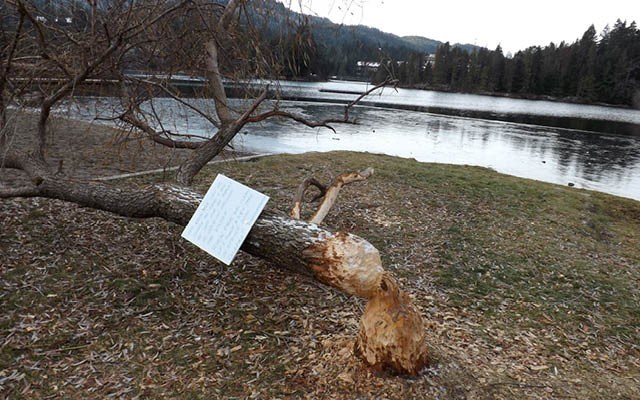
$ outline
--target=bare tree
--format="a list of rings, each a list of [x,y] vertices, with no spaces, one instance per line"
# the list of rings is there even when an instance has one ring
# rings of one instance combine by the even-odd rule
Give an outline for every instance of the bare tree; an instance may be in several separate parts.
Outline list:
[[[129,217],[143,218],[158,217],[185,226],[201,199],[201,195],[188,187],[198,172],[227,146],[243,127],[272,118],[286,118],[308,126],[331,128],[334,123],[350,123],[350,109],[378,86],[346,105],[343,115],[323,121],[313,121],[281,109],[278,101],[269,100],[270,90],[266,86],[240,108],[229,101],[224,87],[228,77],[246,78],[267,73],[277,75],[280,66],[258,38],[259,23],[256,16],[271,17],[268,7],[262,7],[258,1],[231,0],[223,4],[204,0],[162,1],[157,0],[75,1],[58,2],[58,9],[44,10],[32,1],[8,0],[3,21],[5,41],[1,76],[3,125],[0,166],[22,171],[29,179],[29,183],[18,187],[0,188],[0,198],[36,196],[67,201]],[[391,276],[383,270],[378,251],[364,239],[349,234],[329,232],[318,227],[343,184],[366,178],[372,171],[342,175],[326,188],[325,201],[311,223],[299,221],[299,212],[292,211],[293,218],[263,212],[242,247],[244,251],[290,270],[312,275],[320,281],[348,293],[369,299],[356,347],[362,358],[370,365],[390,368],[398,372],[416,374],[427,362],[422,318]],[[123,107],[117,118],[141,132],[156,143],[174,148],[191,149],[190,154],[177,170],[175,184],[144,186],[114,186],[104,182],[75,179],[53,168],[47,159],[48,125],[52,108],[90,82],[117,88],[121,91]],[[167,132],[158,121],[157,116],[144,112],[142,105],[159,92],[195,111],[211,123],[211,136],[194,140],[186,133]],[[9,146],[4,126],[6,106],[27,100],[22,95],[28,89],[39,106],[37,137],[31,150]],[[214,112],[210,113],[183,100],[168,78],[177,73],[206,76],[204,94],[213,100]],[[126,73],[137,66],[145,70],[143,74]],[[307,184],[297,192],[304,194]]]

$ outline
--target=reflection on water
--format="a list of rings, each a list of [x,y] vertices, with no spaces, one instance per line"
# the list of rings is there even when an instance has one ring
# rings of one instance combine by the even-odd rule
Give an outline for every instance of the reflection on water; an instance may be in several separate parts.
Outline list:
[[[576,186],[600,191],[640,200],[640,137],[632,135],[614,135],[500,121],[450,116],[403,110],[368,107],[357,107],[353,113],[359,123],[336,125],[337,134],[323,128],[311,129],[288,120],[272,120],[248,126],[234,140],[234,148],[254,152],[299,153],[311,151],[352,150],[414,158],[418,161],[485,166],[506,174],[565,185],[572,183]],[[155,99],[153,108],[163,116],[163,127],[172,131],[208,136],[213,129],[207,121],[168,99]],[[282,101],[281,106],[288,111],[300,113],[311,119],[320,119],[342,115],[342,106],[334,104]],[[69,111],[73,116],[87,118],[95,117],[95,109],[110,115],[112,107],[106,106],[107,99],[85,98]],[[210,106],[203,99],[201,105]]]
[[[246,129],[247,134],[235,142],[247,150],[297,153],[311,150],[322,151],[337,149],[364,151],[414,158],[420,161],[485,166],[507,174],[566,185],[571,182],[577,186],[633,198],[640,199],[640,137],[609,135],[563,129],[439,115],[424,113],[363,107],[356,110],[360,125],[340,125],[337,136],[329,131],[301,127],[287,121],[267,123],[258,129]],[[306,114],[321,117],[328,116],[331,110],[338,114],[339,107],[309,104],[296,106],[305,110]]]

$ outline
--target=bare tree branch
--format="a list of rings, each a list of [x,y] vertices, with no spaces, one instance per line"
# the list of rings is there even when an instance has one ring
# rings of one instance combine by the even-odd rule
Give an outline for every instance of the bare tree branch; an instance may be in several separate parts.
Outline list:
[[[2,84],[2,87],[0,87],[0,92],[8,78],[14,61],[16,61],[14,57],[20,36],[22,32],[25,17],[24,14],[20,14],[20,17],[14,34],[13,39],[9,47],[9,51],[7,52],[6,59],[2,61],[6,64],[3,73],[1,77],[0,84]]]
[[[206,62],[207,66],[207,73],[209,81],[209,85],[213,96],[216,108],[216,112],[222,124],[229,124],[233,122],[233,119],[231,111],[228,105],[228,101],[223,84],[222,75],[219,68],[218,57],[218,48],[215,40],[209,40],[206,45],[206,50],[207,58]]]
[[[302,205],[306,191],[310,186],[314,186],[320,190],[320,194],[315,197],[311,200],[312,202],[319,198],[323,197],[326,193],[327,187],[320,182],[316,178],[311,177],[304,180],[299,186],[294,196],[293,205],[290,211],[290,217],[297,220],[301,218]]]
[[[55,26],[50,26],[49,29],[62,35],[68,40],[80,48],[83,44],[75,38],[74,39],[73,35],[68,32],[68,30],[59,28]]]
[[[251,113],[252,115],[264,101],[267,97],[269,87],[267,86],[263,91],[259,97],[255,99],[251,106],[245,111],[241,117],[237,119],[236,123],[239,127],[239,131],[248,121],[251,117]]]
[[[23,27],[25,16],[21,13],[20,16],[13,39],[10,45],[4,61],[6,64],[4,69],[0,78],[0,149],[3,149],[6,144],[6,131],[5,129],[7,120],[5,98],[5,90],[7,86],[9,77],[14,60],[16,50]],[[9,90],[7,102],[11,101],[14,94],[13,90]]]
[[[219,42],[228,40],[228,30],[231,20],[239,5],[246,0],[230,0],[227,5],[222,14],[215,29],[210,32],[214,35],[213,39],[208,41],[205,46],[207,71],[207,75],[209,82],[209,86],[213,96],[216,108],[216,112],[222,124],[230,124],[234,122],[231,110],[228,105],[228,101],[224,87],[222,76],[219,65]],[[208,25],[207,18],[200,13],[204,23]]]
[[[345,122],[349,120],[349,113],[351,108],[359,103],[361,100],[375,91],[381,88],[392,85],[397,86],[398,80],[388,78],[381,83],[376,85],[370,89],[360,95],[354,100],[352,102],[345,106],[344,115],[344,120]]]
[[[71,78],[72,74],[64,63],[55,56],[51,54],[48,50],[47,40],[46,40],[42,24],[32,15],[32,13],[22,1],[19,1],[17,4],[18,10],[20,14],[25,16],[31,23],[35,27],[38,34],[38,43],[40,47],[41,53],[41,58],[52,61],[66,76],[66,77]]]
[[[154,15],[150,15],[134,25],[128,22],[133,16],[134,2],[129,2],[127,13],[123,16],[124,28],[112,38],[111,35],[107,35],[107,42],[109,46],[94,56],[90,62],[82,62],[83,67],[76,71],[72,71],[61,61],[49,52],[43,25],[35,18],[24,2],[20,1],[13,3],[23,15],[32,23],[36,30],[39,44],[43,59],[50,60],[64,73],[67,78],[65,82],[43,99],[40,108],[40,116],[38,124],[38,138],[36,155],[43,160],[45,155],[47,131],[47,123],[52,107],[84,81],[111,56],[119,50],[126,47],[127,41],[138,35],[171,13],[185,6],[190,0],[184,0]],[[92,45],[91,50],[95,48],[97,38],[95,36],[95,20],[92,20]],[[51,30],[56,32],[60,29],[51,28]],[[79,41],[71,40],[78,45]]]
[[[239,5],[244,4],[246,0],[230,0],[227,5],[219,21],[218,26],[219,30],[225,30],[229,27],[231,19],[235,13]]]
[[[345,121],[342,119],[328,119],[321,121],[312,121],[305,118],[299,115],[279,110],[272,110],[253,117],[247,118],[247,123],[255,123],[259,122],[275,117],[280,117],[290,119],[305,125],[311,128],[323,127],[332,130],[335,134],[337,130],[328,124],[335,123],[350,123],[349,121]]]
[[[158,132],[145,122],[133,115],[133,112],[128,111],[119,116],[118,118],[143,132],[153,141],[162,145],[173,148],[190,149],[194,150],[202,146],[203,141],[184,140],[184,141],[174,139],[170,137],[166,131]]]
[[[298,115],[277,109],[277,108],[252,117],[246,118],[246,123],[256,123],[275,117],[280,117],[290,119],[312,128],[323,127],[331,130],[336,133],[335,129],[329,124],[340,123],[353,124],[356,122],[349,119],[350,110],[364,98],[380,88],[397,84],[397,80],[392,80],[388,79],[383,82],[373,87],[360,95],[354,100],[345,106],[343,118],[337,118],[327,119],[320,121],[312,121]]]
[[[132,81],[146,84],[150,85],[159,89],[168,96],[174,100],[195,112],[212,124],[214,126],[218,128],[220,127],[220,122],[211,117],[208,113],[206,113],[199,108],[191,104],[175,94],[164,85],[159,82],[153,81],[153,80],[130,77],[127,76],[123,79],[126,81]]]

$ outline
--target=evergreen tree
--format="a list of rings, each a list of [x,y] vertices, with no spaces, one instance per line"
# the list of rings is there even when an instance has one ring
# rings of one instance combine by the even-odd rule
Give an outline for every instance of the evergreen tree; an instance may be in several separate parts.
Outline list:
[[[596,44],[596,31],[594,25],[591,25],[584,34],[582,38],[577,45],[577,60],[580,61],[576,77],[577,82],[575,95],[586,100],[592,101],[596,99],[595,82]]]
[[[449,85],[451,81],[451,76],[452,66],[450,54],[451,48],[449,42],[447,42],[440,46],[436,52],[435,58],[434,75],[434,85]]]
[[[506,89],[503,81],[505,69],[505,59],[500,45],[498,45],[496,49],[491,53],[489,71],[489,76],[488,89],[493,92],[502,92]]]

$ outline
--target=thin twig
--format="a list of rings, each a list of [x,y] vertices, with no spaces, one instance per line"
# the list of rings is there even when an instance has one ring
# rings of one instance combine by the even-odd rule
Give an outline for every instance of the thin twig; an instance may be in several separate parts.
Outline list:
[[[166,87],[160,83],[150,80],[132,77],[126,77],[123,79],[126,81],[132,81],[140,83],[148,84],[160,89],[167,95],[171,98],[176,101],[195,112],[205,119],[213,125],[218,128],[220,127],[220,123],[199,108],[187,102],[175,94]]]
[[[488,386],[512,386],[524,388],[553,388],[552,386],[544,384],[531,384],[515,382],[496,382],[488,384]]]

